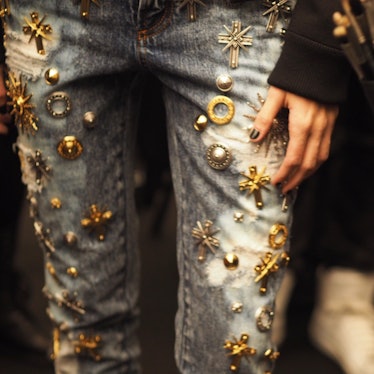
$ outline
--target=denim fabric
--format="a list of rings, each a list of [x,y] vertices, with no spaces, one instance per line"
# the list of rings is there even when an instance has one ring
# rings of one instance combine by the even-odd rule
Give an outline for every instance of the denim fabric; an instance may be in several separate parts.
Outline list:
[[[17,144],[23,168],[23,180],[28,187],[31,214],[35,222],[35,229],[45,253],[45,293],[49,300],[49,314],[55,326],[55,365],[57,373],[140,373],[139,357],[140,350],[136,334],[139,312],[137,304],[140,268],[137,247],[137,219],[133,195],[134,152],[135,136],[147,136],[137,124],[143,72],[151,72],[162,82],[167,118],[170,157],[178,215],[177,230],[177,253],[180,278],[176,324],[176,361],[181,373],[222,374],[233,371],[255,374],[271,373],[274,361],[268,350],[276,351],[270,340],[270,330],[259,328],[256,316],[261,308],[274,309],[274,298],[284,272],[280,256],[268,278],[266,292],[261,294],[256,267],[263,264],[267,252],[276,257],[288,251],[289,239],[279,248],[272,248],[269,242],[270,230],[274,224],[291,226],[292,198],[288,201],[290,209],[282,209],[284,198],[278,189],[268,184],[261,189],[264,208],[255,207],[255,192],[239,189],[239,183],[248,179],[250,166],[271,177],[283,159],[287,134],[275,132],[260,146],[250,143],[248,130],[267,91],[267,79],[281,51],[282,41],[279,31],[269,33],[265,31],[268,17],[262,15],[266,8],[261,1],[232,2],[221,0],[196,2],[197,18],[191,22],[188,17],[188,7],[194,2],[105,0],[90,2],[88,18],[81,18],[79,1],[14,0],[10,2],[11,13],[5,17],[7,60],[13,79],[9,84],[23,89],[24,98],[30,106],[18,116],[19,135]],[[204,131],[194,129],[195,120],[200,114],[207,115],[209,103],[219,94],[232,100],[236,112],[228,124],[220,125],[210,118]],[[228,34],[233,21],[240,21],[242,29],[252,26],[244,35],[253,37],[252,44],[239,49],[238,67],[229,67],[230,50],[218,41],[218,34]],[[232,162],[225,170],[218,170],[208,165],[207,150],[212,146],[228,154]],[[53,29],[46,29],[39,48],[26,26],[32,12]],[[84,151],[72,159],[62,157],[58,147],[65,136],[74,136]],[[82,219],[89,217],[93,205],[101,212],[106,212],[103,236],[98,236],[94,221],[82,225]],[[199,230],[210,225],[211,249],[204,241],[200,246],[206,253],[205,259],[199,261]],[[228,73],[234,81],[232,91],[221,92],[216,85],[216,78]],[[59,82],[46,83],[45,74],[50,67],[59,71]],[[218,102],[212,109],[219,118],[226,116],[228,108]],[[96,119],[85,125],[84,118],[91,111]],[[239,264],[229,264],[230,256],[238,258]],[[36,124],[34,131],[29,131],[33,116]],[[283,26],[281,16],[277,26]],[[265,319],[271,320],[271,312]]]

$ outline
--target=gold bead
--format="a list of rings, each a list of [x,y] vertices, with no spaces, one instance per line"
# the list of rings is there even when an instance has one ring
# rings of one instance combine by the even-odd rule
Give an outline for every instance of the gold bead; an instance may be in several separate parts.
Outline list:
[[[83,117],[83,123],[85,127],[90,129],[95,127],[96,116],[94,112],[90,111],[88,112],[86,112]]]
[[[67,270],[67,274],[74,278],[76,278],[78,275],[78,270],[74,267],[69,267]]]
[[[235,254],[229,253],[230,254],[226,254],[224,258],[224,264],[226,268],[230,270],[234,270],[238,267],[239,263],[239,259]]]
[[[74,233],[69,231],[64,235],[64,239],[67,245],[71,246],[75,245],[77,241],[77,237]]]
[[[45,79],[46,83],[50,85],[54,85],[58,83],[59,79],[59,73],[57,69],[55,68],[49,68],[45,73]]]
[[[208,118],[205,115],[201,114],[196,119],[193,126],[196,131],[200,132],[204,131],[207,126],[208,122]]]
[[[52,198],[50,202],[52,207],[52,208],[56,209],[60,209],[62,205],[61,201],[59,200],[61,199],[56,198]]]

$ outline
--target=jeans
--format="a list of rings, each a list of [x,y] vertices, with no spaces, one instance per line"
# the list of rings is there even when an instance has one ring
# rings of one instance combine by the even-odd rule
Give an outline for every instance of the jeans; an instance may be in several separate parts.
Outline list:
[[[288,261],[289,232],[294,195],[282,196],[279,188],[270,184],[271,177],[282,162],[288,138],[286,117],[279,118],[267,139],[260,146],[249,142],[251,124],[267,93],[267,79],[281,51],[283,18],[279,17],[276,32],[265,32],[269,15],[262,1],[196,1],[99,1],[15,0],[10,2],[10,12],[4,16],[6,59],[10,72],[8,85],[11,106],[19,131],[17,145],[36,233],[45,254],[45,294],[49,301],[48,313],[54,325],[54,357],[56,373],[141,373],[137,332],[139,312],[137,304],[140,270],[137,242],[137,219],[133,194],[135,136],[147,136],[137,124],[143,75],[150,72],[162,82],[166,112],[170,160],[177,210],[177,256],[180,279],[179,283],[175,354],[180,373],[216,374],[234,372],[257,374],[270,373],[278,354],[270,339],[275,296]]]

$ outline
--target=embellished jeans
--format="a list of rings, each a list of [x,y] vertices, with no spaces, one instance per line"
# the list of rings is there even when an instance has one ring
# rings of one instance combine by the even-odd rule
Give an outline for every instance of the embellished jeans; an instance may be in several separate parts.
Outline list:
[[[167,119],[170,158],[177,209],[177,255],[180,278],[176,322],[176,362],[181,373],[220,374],[233,372],[257,374],[271,373],[278,354],[270,339],[275,296],[287,264],[293,196],[282,196],[279,189],[270,184],[271,177],[282,162],[288,138],[286,117],[278,117],[268,137],[261,145],[251,144],[249,136],[253,119],[266,96],[268,77],[282,49],[281,29],[290,12],[288,4],[274,8],[272,2],[215,0],[203,1],[14,0],[9,2],[10,9],[2,4],[7,63],[10,71],[8,85],[11,106],[19,131],[17,144],[36,234],[45,253],[45,294],[49,301],[48,313],[55,326],[53,345],[56,372],[69,374],[140,373],[137,330],[139,310],[137,306],[140,268],[137,244],[137,223],[133,193],[135,136],[148,136],[137,125],[142,78],[145,71],[153,74],[162,82]],[[275,28],[266,30],[269,19]]]

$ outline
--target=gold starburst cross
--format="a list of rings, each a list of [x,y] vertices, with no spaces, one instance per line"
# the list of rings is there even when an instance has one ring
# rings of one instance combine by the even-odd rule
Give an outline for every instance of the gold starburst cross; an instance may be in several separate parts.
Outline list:
[[[8,15],[10,15],[10,11],[9,0],[0,0],[0,17],[4,17]]]
[[[231,341],[227,340],[224,345],[224,348],[229,350],[230,352],[228,355],[232,357],[232,361],[229,369],[233,372],[237,372],[239,369],[241,360],[244,356],[248,360],[249,357],[256,354],[256,349],[248,346],[247,343],[249,339],[249,334],[242,334],[239,341],[235,338]]]
[[[35,39],[36,43],[37,50],[39,54],[44,55],[45,51],[43,44],[43,39],[50,40],[52,39],[47,35],[52,33],[52,28],[49,24],[44,24],[45,16],[39,21],[39,16],[37,12],[32,12],[30,15],[31,19],[30,20],[25,17],[26,24],[23,28],[23,33],[30,36],[29,43],[33,39]]]
[[[262,209],[263,205],[261,190],[262,188],[267,189],[266,185],[270,182],[271,178],[267,175],[264,175],[265,171],[264,167],[261,172],[257,173],[257,167],[252,165],[249,169],[249,175],[242,173],[240,174],[246,178],[246,180],[239,182],[239,187],[240,191],[246,190],[248,195],[254,194],[255,199],[257,208]]]
[[[82,354],[86,353],[90,355],[95,361],[100,361],[101,359],[101,355],[97,352],[100,347],[101,342],[102,340],[100,336],[99,335],[91,336],[85,336],[84,334],[80,334],[77,340],[73,342],[74,346],[75,353],[79,355]]]
[[[87,228],[95,232],[99,241],[103,241],[105,238],[105,229],[108,222],[113,216],[112,212],[108,210],[106,211],[100,211],[97,205],[93,204],[90,208],[88,216],[82,219],[81,222],[82,227]]]
[[[206,258],[206,251],[207,247],[214,255],[215,251],[215,247],[219,247],[219,240],[213,236],[221,230],[217,229],[213,229],[213,222],[209,220],[206,220],[203,226],[200,221],[197,221],[197,227],[193,228],[192,232],[192,236],[197,239],[198,251],[199,249],[198,257],[198,261],[203,262]]]
[[[269,9],[263,13],[263,17],[269,15],[269,17],[266,28],[266,31],[270,33],[274,32],[276,25],[280,15],[281,15],[286,24],[287,20],[287,15],[291,14],[291,7],[292,6],[288,5],[289,0],[281,0],[277,1],[269,0],[263,0],[263,4]]]
[[[197,15],[197,4],[204,6],[205,6],[205,3],[203,1],[199,0],[183,0],[179,7],[180,9],[186,6],[187,6],[188,12],[188,18],[190,22],[192,22],[196,21]]]
[[[100,1],[98,0],[81,0],[81,10],[80,8],[81,17],[85,19],[88,19],[89,15],[90,6],[91,2],[98,6],[100,6]]]
[[[18,80],[13,73],[9,73],[9,76],[7,82],[8,91],[7,94],[11,100],[7,104],[11,106],[11,110],[10,114],[14,116],[15,122],[23,132],[34,134],[38,129],[37,123],[38,119],[32,112],[32,109],[35,107],[29,102],[32,96],[31,94],[27,95],[26,93],[27,89],[27,82],[23,86],[21,76]]]
[[[223,52],[230,48],[230,64],[229,64],[231,68],[238,68],[239,52],[240,49],[249,50],[245,47],[252,45],[252,36],[244,36],[250,30],[251,26],[246,27],[243,31],[241,28],[241,21],[233,21],[231,31],[227,26],[223,25],[227,32],[227,34],[220,33],[218,37],[218,42],[227,45],[222,49],[222,53]]]
[[[290,259],[287,253],[283,252],[282,254],[278,253],[273,256],[271,252],[267,252],[264,258],[261,259],[262,264],[255,266],[255,270],[258,275],[255,279],[255,283],[261,281],[260,292],[261,294],[265,294],[267,291],[267,286],[268,280],[271,274],[275,273],[279,270],[280,266],[286,266]]]

